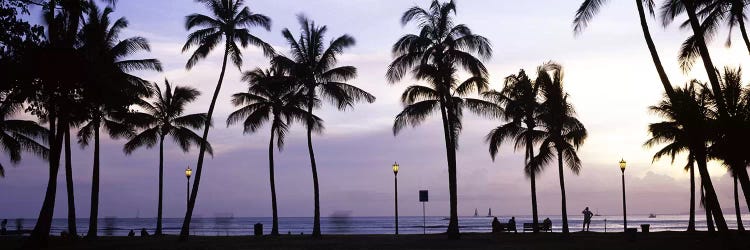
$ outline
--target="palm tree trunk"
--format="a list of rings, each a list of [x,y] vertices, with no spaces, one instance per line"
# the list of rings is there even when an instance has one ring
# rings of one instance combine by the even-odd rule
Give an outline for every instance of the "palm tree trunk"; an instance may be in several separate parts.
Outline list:
[[[94,128],[94,157],[92,179],[91,203],[90,212],[89,223],[89,227],[87,235],[88,238],[97,238],[98,228],[98,214],[99,192],[99,183],[100,157],[99,159],[100,152],[100,148],[99,141],[100,141],[99,130],[100,124],[97,122]]]
[[[24,246],[31,249],[41,247],[46,247],[48,242],[54,210],[57,184],[57,177],[59,170],[60,157],[62,145],[62,134],[56,132],[57,128],[56,123],[56,115],[53,110],[48,113],[49,132],[48,139],[50,143],[50,153],[48,161],[49,165],[49,177],[46,189],[45,196],[37,221],[28,241],[27,241]]]
[[[65,160],[66,182],[67,193],[68,213],[68,232],[74,239],[78,237],[76,222],[76,215],[75,206],[74,191],[72,170],[70,134],[69,127],[66,122],[64,133]]]
[[[746,201],[747,208],[750,209],[750,179],[748,175],[747,169],[741,164],[732,164],[731,168],[732,168],[735,173],[739,182],[744,197]]]
[[[564,181],[563,163],[563,159],[561,150],[557,150],[558,162],[559,167],[558,169],[559,173],[559,177],[561,192],[561,204],[562,212],[561,217],[562,215],[563,230],[563,234],[568,234],[569,232],[567,216],[566,199]]]
[[[740,209],[740,205],[738,191],[738,178],[734,175],[733,181],[734,187],[733,185],[734,195],[734,201],[735,211],[737,219],[737,227],[738,231],[745,231],[743,226],[741,213]]]
[[[690,25],[694,34],[704,66],[708,76],[714,95],[715,100],[716,98],[720,118],[726,118],[727,116],[726,104],[722,93],[722,88],[720,87],[719,78],[717,74],[716,69],[713,63],[704,38],[704,34],[700,24],[699,18],[697,17],[694,0],[683,0],[686,12],[688,14]]]
[[[163,203],[163,173],[164,151],[164,141],[165,135],[161,133],[160,138],[159,147],[159,167],[158,186],[159,184],[158,191],[158,199],[157,220],[157,224],[156,229],[154,235],[162,235]]]
[[[742,37],[747,49],[750,53],[750,40],[748,37],[748,36],[743,18],[739,18],[738,20],[741,33]]]
[[[636,2],[639,14],[641,28],[653,61],[661,81],[665,90],[665,92],[670,99],[673,99],[674,95],[674,90],[669,80],[667,75],[661,62],[653,40],[650,33],[643,5],[643,0],[636,0]]]
[[[532,210],[533,230],[534,234],[539,232],[538,220],[537,199],[536,195],[535,176],[535,171],[529,171],[528,167],[531,157],[532,159],[534,154],[533,147],[533,143],[531,139],[530,135],[527,135],[527,145],[526,168],[527,172],[530,178],[531,192]]]
[[[698,164],[698,168],[702,183],[703,187],[705,190],[705,203],[704,207],[712,214],[716,224],[718,231],[723,232],[728,232],[728,227],[724,218],[723,213],[715,191],[713,187],[711,179],[707,169],[706,160],[706,156],[705,151],[700,151],[696,156],[696,160]]]
[[[276,194],[274,172],[274,161],[273,157],[274,147],[273,145],[274,141],[274,133],[276,129],[275,121],[271,129],[271,134],[269,144],[269,175],[271,192],[272,204],[272,213],[273,219],[272,226],[271,235],[275,236],[279,236],[278,225],[278,220],[277,207]]]
[[[703,184],[701,184],[701,201],[704,208],[706,218],[707,230],[710,232],[715,232],[715,229],[711,214],[709,209],[706,205],[705,198],[705,194],[704,189],[705,191]]]
[[[317,238],[321,236],[320,221],[320,213],[319,192],[319,188],[316,163],[314,153],[312,142],[312,121],[310,120],[307,125],[307,136],[308,152],[310,157],[312,174],[313,179],[314,197],[314,220],[312,236]],[[308,114],[312,115],[313,104],[312,102],[313,98],[314,90],[310,90],[308,94]]]
[[[192,215],[197,197],[197,192],[199,187],[206,147],[206,143],[200,143],[199,157],[196,166],[195,177],[186,212],[179,238],[180,241],[188,240],[190,223],[192,218]],[[208,135],[214,109],[221,87],[226,69],[228,54],[228,46],[225,46],[225,50],[223,60],[222,67],[218,82],[215,89],[210,106],[208,111],[203,133],[202,140],[204,142],[208,142]]]
[[[687,232],[694,232],[695,230],[695,179],[694,164],[691,163],[690,168],[690,210],[688,226]]]
[[[441,103],[441,117],[443,122],[445,142],[446,146],[448,165],[449,184],[450,208],[449,224],[447,230],[448,237],[455,239],[459,238],[460,234],[458,223],[457,208],[456,162],[455,146],[454,137],[451,126],[451,113],[442,100]]]

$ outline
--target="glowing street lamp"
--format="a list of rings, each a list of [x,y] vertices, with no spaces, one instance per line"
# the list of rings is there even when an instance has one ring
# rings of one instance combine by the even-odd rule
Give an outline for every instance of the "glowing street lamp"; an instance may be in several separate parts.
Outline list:
[[[626,205],[625,186],[624,172],[626,167],[626,161],[622,158],[620,162],[619,161],[619,166],[621,170],[622,174],[622,182],[623,202],[623,219],[624,229],[627,230],[627,220]]]
[[[393,166],[392,164],[392,169],[394,174],[394,178],[395,204],[395,234],[398,235],[398,201],[397,190],[398,192],[397,185],[397,174],[399,170],[399,166],[398,163],[394,162]]]
[[[189,187],[190,189],[190,178],[192,174],[192,168],[191,170],[189,166],[185,171],[185,175],[187,179],[187,187],[186,191],[187,195],[187,199],[186,200],[189,207],[189,202],[190,192]]]

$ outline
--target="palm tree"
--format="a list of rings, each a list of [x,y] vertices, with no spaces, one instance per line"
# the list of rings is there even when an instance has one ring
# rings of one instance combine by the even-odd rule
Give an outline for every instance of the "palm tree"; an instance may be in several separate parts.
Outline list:
[[[740,155],[744,149],[736,147],[747,138],[750,134],[747,130],[750,113],[750,99],[749,101],[750,88],[743,86],[742,79],[742,68],[737,68],[725,67],[722,75],[721,82],[722,93],[725,101],[729,119],[723,120],[725,126],[727,135],[721,136],[711,147],[710,152],[715,158],[724,159],[724,163],[729,169],[734,180],[735,210],[738,222],[738,230],[743,230],[740,208],[738,198],[738,192],[736,182],[741,178],[742,172],[732,168],[733,165],[748,166],[750,157],[739,158],[739,162],[732,162],[733,156]],[[734,135],[741,138],[728,138],[728,135]]]
[[[430,87],[415,85],[408,87],[402,96],[402,100],[406,107],[396,118],[394,125],[394,133],[407,124],[417,125],[432,112],[439,109],[443,124],[448,167],[450,202],[450,219],[447,234],[456,239],[459,235],[457,205],[456,150],[458,143],[458,136],[461,126],[460,121],[462,104],[479,111],[478,106],[472,106],[480,100],[464,102],[461,98],[473,91],[481,92],[487,89],[487,71],[482,61],[491,58],[492,50],[489,40],[473,33],[466,25],[454,23],[451,13],[456,14],[456,7],[453,1],[442,3],[437,0],[433,0],[429,8],[425,9],[418,6],[412,7],[402,14],[401,22],[404,26],[412,22],[416,22],[420,30],[417,34],[406,34],[393,45],[392,52],[394,58],[390,65],[386,76],[390,83],[399,82],[410,70],[416,79],[429,81]],[[467,71],[471,76],[462,83],[456,80],[456,73],[461,69]],[[488,108],[495,105],[488,103],[484,108]]]
[[[702,26],[698,16],[698,10],[702,7],[708,5],[710,1],[696,0],[669,0],[664,2],[661,8],[662,12],[661,14],[662,22],[665,26],[669,25],[677,16],[683,13],[687,14],[688,20],[684,25],[690,27],[694,34],[683,43],[680,55],[680,63],[684,70],[689,70],[692,64],[691,61],[700,56],[708,76],[709,81],[717,109],[718,126],[722,133],[728,133],[731,129],[725,120],[730,120],[723,94],[721,92],[720,80],[708,50],[705,38],[707,34],[711,34],[711,30],[706,30],[708,26]],[[703,170],[699,163],[699,172],[702,178],[709,181],[703,181],[706,194],[706,201],[708,208],[712,211],[718,230],[722,232],[728,231],[715,190],[712,185],[709,185],[710,181],[707,170]],[[750,180],[748,178],[745,164],[741,166],[737,163],[744,158],[744,154],[740,155],[732,154],[729,158],[725,160],[738,175],[742,184],[745,193],[746,202],[750,205]],[[728,134],[729,138],[737,135]]]
[[[269,178],[272,202],[273,223],[270,235],[279,236],[277,206],[274,173],[274,142],[280,150],[282,150],[285,137],[293,121],[307,122],[311,118],[314,122],[314,130],[319,131],[323,130],[321,119],[315,116],[309,117],[309,113],[304,108],[306,101],[306,94],[299,91],[299,85],[295,85],[286,77],[271,69],[267,70],[257,68],[245,73],[243,78],[249,85],[247,92],[235,93],[232,97],[232,104],[240,109],[231,113],[227,119],[227,126],[243,121],[244,133],[254,133],[264,125],[267,121],[271,120],[271,131],[269,145]]]
[[[659,105],[650,107],[651,111],[667,119],[666,121],[649,124],[649,133],[653,136],[643,144],[647,147],[654,147],[661,144],[667,144],[653,155],[653,162],[665,156],[670,157],[673,164],[677,154],[684,152],[689,152],[685,169],[690,171],[690,217],[688,227],[689,232],[695,231],[695,188],[694,165],[697,158],[705,161],[706,157],[695,157],[698,153],[705,150],[705,146],[709,139],[702,129],[712,114],[707,99],[710,94],[704,84],[694,80],[676,90],[674,99],[665,96]]]
[[[319,186],[318,184],[317,169],[312,142],[312,132],[317,129],[316,122],[313,118],[313,109],[320,106],[320,97],[324,98],[334,105],[340,110],[344,110],[363,100],[369,103],[375,102],[375,97],[367,92],[347,83],[347,82],[356,78],[357,70],[354,66],[337,66],[338,58],[343,51],[355,44],[354,38],[346,34],[332,39],[327,48],[325,46],[325,37],[327,30],[326,26],[318,26],[303,15],[298,15],[298,21],[301,27],[301,34],[297,37],[293,36],[290,30],[286,28],[281,32],[290,47],[291,57],[280,55],[274,57],[271,64],[282,73],[289,76],[305,95],[305,107],[309,115],[306,122],[308,151],[310,157],[313,181],[314,197],[314,212],[313,237],[321,237],[320,224]]]
[[[78,134],[79,142],[84,148],[93,138],[94,144],[94,156],[92,180],[91,205],[87,237],[93,238],[97,237],[97,230],[99,191],[99,169],[100,163],[99,154],[100,130],[104,128],[113,139],[128,137],[134,134],[133,128],[122,120],[129,106],[139,101],[142,96],[149,96],[152,91],[148,82],[129,73],[135,70],[150,70],[161,71],[161,63],[155,59],[129,59],[133,54],[151,50],[146,39],[141,37],[133,37],[122,40],[119,39],[119,33],[129,25],[125,18],[120,18],[111,23],[109,15],[114,11],[107,6],[102,12],[95,4],[89,4],[88,17],[79,35],[82,45],[80,49],[86,58],[92,71],[89,81],[84,82],[83,98],[87,106],[88,120],[80,129]]]
[[[189,87],[179,86],[173,87],[165,78],[165,87],[164,91],[155,83],[156,97],[152,102],[143,101],[137,104],[144,111],[128,114],[128,122],[142,129],[140,133],[132,137],[124,146],[124,152],[128,155],[140,147],[152,148],[158,141],[159,147],[159,185],[156,235],[162,235],[163,188],[164,150],[164,140],[168,135],[177,143],[184,152],[188,152],[192,145],[199,145],[203,142],[201,137],[190,129],[199,129],[206,124],[206,115],[202,113],[183,115],[185,106],[196,99],[200,94],[199,90]],[[210,143],[206,142],[208,153],[213,153]]]
[[[543,98],[538,117],[538,125],[541,130],[538,135],[541,139],[541,146],[538,155],[531,160],[529,164],[534,168],[540,168],[552,161],[553,155],[557,155],[557,159],[561,194],[563,233],[569,234],[563,168],[565,164],[575,175],[580,172],[582,165],[576,151],[584,142],[587,137],[587,132],[583,124],[578,120],[573,106],[568,99],[569,95],[563,90],[563,70],[561,65],[550,62],[539,68],[537,82],[540,86],[541,94]]]
[[[525,149],[525,160],[524,173],[530,180],[532,200],[533,232],[539,232],[536,193],[535,176],[540,173],[542,169],[530,167],[529,162],[534,156],[534,143],[537,138],[535,138],[539,131],[535,130],[537,116],[540,104],[538,100],[539,92],[539,86],[527,76],[523,69],[516,75],[511,75],[505,78],[505,85],[500,92],[490,91],[483,93],[484,97],[504,109],[503,118],[508,122],[492,130],[485,138],[489,145],[490,156],[494,160],[501,145],[507,140],[515,140],[515,150]]]
[[[21,109],[21,103],[16,103],[10,98],[6,98],[0,102],[0,148],[6,153],[12,164],[16,164],[22,160],[22,152],[28,152],[46,159],[49,155],[49,151],[47,147],[42,144],[47,143],[48,130],[35,122],[31,121],[11,119],[12,116]],[[5,177],[4,166],[0,162],[0,179]]]
[[[674,92],[673,88],[665,71],[660,59],[655,45],[650,33],[646,16],[645,8],[647,8],[651,16],[654,17],[654,0],[636,0],[636,4],[640,21],[640,25],[648,48],[662,84],[668,96],[673,96]],[[586,28],[596,14],[597,14],[601,7],[608,0],[584,0],[583,2],[577,11],[573,22],[574,26],[574,34],[580,34]]]
[[[189,70],[208,55],[212,50],[224,42],[224,55],[220,75],[207,114],[207,118],[201,141],[208,141],[208,134],[216,100],[220,91],[227,65],[227,59],[231,57],[232,63],[239,69],[243,62],[240,47],[244,48],[251,44],[261,48],[266,56],[274,54],[273,48],[261,39],[250,33],[249,28],[258,26],[270,31],[271,19],[263,15],[251,12],[248,7],[243,6],[243,0],[195,0],[201,3],[210,11],[210,15],[198,14],[191,14],[186,17],[185,24],[187,30],[198,29],[189,35],[181,51],[186,52],[195,48],[185,67]],[[201,143],[198,160],[196,167],[194,183],[180,234],[180,240],[186,240],[189,234],[189,228],[200,182],[206,145]]]

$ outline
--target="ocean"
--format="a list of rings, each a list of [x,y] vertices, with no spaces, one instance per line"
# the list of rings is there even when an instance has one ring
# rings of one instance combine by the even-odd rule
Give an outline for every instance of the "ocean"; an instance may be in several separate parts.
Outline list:
[[[258,222],[263,224],[264,234],[270,233],[272,219],[268,217],[240,217],[228,218],[193,218],[191,226],[191,235],[216,236],[249,235],[253,234],[253,225]],[[394,234],[394,217],[322,217],[321,222],[321,229],[323,234]],[[144,228],[151,234],[155,231],[156,218],[108,218],[99,219],[99,235],[126,236],[131,229],[139,234],[140,229]],[[628,220],[628,226],[640,228],[640,224],[650,224],[650,231],[681,231],[686,230],[688,222],[688,215],[663,215],[657,214],[655,218],[651,218],[647,215],[629,215]],[[446,217],[436,216],[427,216],[423,226],[423,216],[399,216],[399,234],[422,234],[423,230],[427,233],[443,233],[447,230],[448,221]],[[280,217],[279,222],[279,230],[281,234],[310,234],[312,231],[313,217]],[[622,216],[594,216],[589,230],[597,232],[621,232],[623,228]],[[476,216],[459,217],[460,232],[490,232],[492,217]],[[182,218],[164,218],[163,223],[163,233],[168,234],[179,234],[182,223]],[[59,235],[61,231],[67,230],[67,219],[59,218],[53,220],[52,235]],[[583,216],[568,216],[570,232],[581,231]],[[553,231],[558,232],[562,230],[560,216],[551,216],[543,215],[539,217],[540,222],[549,217],[553,222]],[[705,214],[696,214],[696,230],[706,230]],[[517,229],[522,230],[522,224],[532,222],[531,216],[516,216]],[[82,218],[77,221],[79,235],[87,232],[88,219]],[[736,220],[735,213],[724,215],[730,229],[736,229]],[[23,229],[32,229],[36,220],[25,219],[20,222]],[[8,230],[16,229],[16,219],[8,219]],[[743,214],[743,224],[747,227],[750,223],[750,214]],[[497,216],[501,222],[507,222],[510,216]]]

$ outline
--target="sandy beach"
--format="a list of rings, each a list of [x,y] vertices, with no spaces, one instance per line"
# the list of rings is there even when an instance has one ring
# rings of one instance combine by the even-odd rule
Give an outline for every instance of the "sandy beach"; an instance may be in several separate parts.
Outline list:
[[[639,233],[634,241],[628,240],[623,233],[572,233],[568,239],[557,233],[523,234],[463,234],[460,240],[450,240],[444,235],[346,235],[326,235],[321,240],[299,235],[274,237],[265,236],[261,237],[243,236],[219,237],[193,237],[187,242],[178,242],[176,236],[154,237],[103,237],[95,241],[80,240],[76,242],[67,242],[55,237],[51,240],[49,249],[251,249],[682,249],[750,249],[750,234],[740,235],[735,233],[725,236],[703,232],[694,233],[678,232],[660,232],[644,234]],[[23,243],[24,238],[16,237],[0,237],[0,245],[5,249],[19,249]]]

